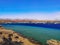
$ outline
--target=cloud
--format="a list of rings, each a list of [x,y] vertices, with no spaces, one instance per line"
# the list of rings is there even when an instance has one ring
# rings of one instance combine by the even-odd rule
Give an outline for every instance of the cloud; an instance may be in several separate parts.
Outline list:
[[[12,19],[32,19],[45,20],[56,20],[56,19],[60,20],[60,12],[54,12],[50,13],[20,13],[16,14],[18,13],[14,14],[1,14],[0,18],[7,19],[5,18]]]

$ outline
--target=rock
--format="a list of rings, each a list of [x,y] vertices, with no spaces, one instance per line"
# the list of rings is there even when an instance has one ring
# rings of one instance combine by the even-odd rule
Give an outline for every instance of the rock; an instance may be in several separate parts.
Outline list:
[[[15,32],[11,30],[3,29],[0,27],[0,45],[22,45],[23,43],[22,44],[19,38],[19,35]],[[14,40],[14,41],[13,42],[13,40]]]
[[[60,45],[60,41],[52,39],[51,40],[47,40],[47,44],[50,45]]]

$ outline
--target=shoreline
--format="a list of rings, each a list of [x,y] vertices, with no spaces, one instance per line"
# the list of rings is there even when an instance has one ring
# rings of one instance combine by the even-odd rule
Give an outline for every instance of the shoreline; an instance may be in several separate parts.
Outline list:
[[[38,44],[41,44],[42,45],[42,43],[35,40],[33,38],[24,36],[22,33],[18,33],[18,35],[22,36],[23,38],[27,38],[30,42]]]
[[[3,32],[7,31],[7,34],[9,32],[10,34],[10,31],[12,32],[12,34],[16,36],[16,35],[20,38],[16,40],[15,41],[14,37],[12,37],[12,41],[24,42],[22,43],[25,45],[43,45],[41,43],[36,41],[31,38],[28,38],[20,33],[15,32],[11,30],[10,30],[5,29],[4,27],[0,26],[0,32],[2,29]]]

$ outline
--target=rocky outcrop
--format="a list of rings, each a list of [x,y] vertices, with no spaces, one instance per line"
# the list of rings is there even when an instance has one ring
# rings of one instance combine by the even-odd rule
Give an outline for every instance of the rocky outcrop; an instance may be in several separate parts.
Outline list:
[[[29,40],[28,38],[22,36],[22,35],[15,32],[11,30],[4,29],[3,27],[0,27],[0,45],[39,45],[41,44],[33,40]]]
[[[52,39],[51,40],[47,40],[47,44],[50,45],[60,45],[60,41]]]

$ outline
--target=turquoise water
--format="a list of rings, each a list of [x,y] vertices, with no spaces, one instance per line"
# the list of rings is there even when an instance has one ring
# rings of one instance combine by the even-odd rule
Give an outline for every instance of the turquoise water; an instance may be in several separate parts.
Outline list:
[[[26,36],[29,37],[31,37],[36,40],[43,43],[45,45],[46,41],[50,39],[53,39],[60,40],[60,29],[53,29],[49,28],[37,27],[28,26],[18,25],[5,25],[4,27],[8,29],[11,29],[19,33],[21,33]]]

